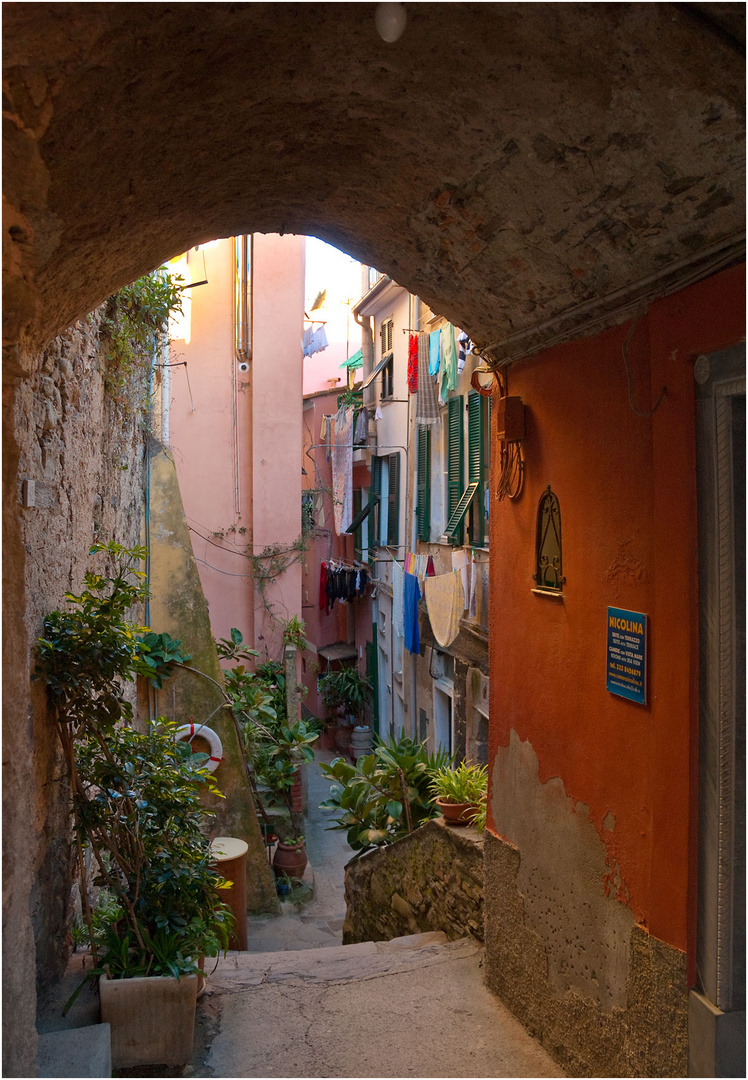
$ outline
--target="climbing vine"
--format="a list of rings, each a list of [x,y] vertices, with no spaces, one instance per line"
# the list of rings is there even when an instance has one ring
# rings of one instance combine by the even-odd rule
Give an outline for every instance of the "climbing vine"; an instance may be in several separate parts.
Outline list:
[[[161,355],[170,313],[181,311],[181,277],[158,270],[145,275],[120,290],[109,298],[104,307],[101,329],[107,344],[104,378],[106,391],[125,415],[131,415],[139,411],[146,411],[149,401],[149,372],[154,359]]]

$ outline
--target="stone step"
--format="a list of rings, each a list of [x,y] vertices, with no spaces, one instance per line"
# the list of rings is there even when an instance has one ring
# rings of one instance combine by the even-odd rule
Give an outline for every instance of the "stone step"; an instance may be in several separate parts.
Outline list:
[[[367,942],[349,945],[330,946],[299,951],[259,953],[231,952],[220,960],[215,971],[209,975],[210,992],[227,993],[279,982],[311,984],[362,980],[442,963],[483,952],[481,944],[470,937],[450,942],[443,932],[427,932],[402,937],[384,942]]]

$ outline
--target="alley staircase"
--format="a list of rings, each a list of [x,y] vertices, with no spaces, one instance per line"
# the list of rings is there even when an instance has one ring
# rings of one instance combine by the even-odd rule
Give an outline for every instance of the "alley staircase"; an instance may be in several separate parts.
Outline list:
[[[232,1077],[547,1077],[564,1075],[545,1052],[484,986],[481,969],[483,948],[471,938],[449,943],[443,933],[424,933],[385,942],[370,942],[286,952],[230,954],[210,977],[208,1007],[216,1012],[219,1029],[201,1066],[195,1061],[189,1075]]]

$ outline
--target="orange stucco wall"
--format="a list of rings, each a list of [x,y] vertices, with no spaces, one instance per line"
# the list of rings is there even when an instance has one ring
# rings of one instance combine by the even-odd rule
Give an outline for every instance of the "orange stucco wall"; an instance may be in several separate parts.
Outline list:
[[[641,411],[649,410],[665,384],[668,392],[651,418],[637,416],[630,407],[622,347],[631,322],[591,338],[560,346],[515,365],[509,371],[509,393],[521,396],[526,406],[525,489],[519,501],[494,502],[491,517],[491,705],[490,760],[509,743],[511,731],[531,743],[539,762],[539,782],[559,777],[568,796],[589,806],[591,819],[620,873],[620,883],[608,882],[639,923],[664,942],[686,950],[692,943],[695,897],[698,604],[693,361],[697,355],[743,340],[745,321],[744,267],[737,267],[654,304],[636,324],[629,347],[635,402]],[[605,680],[607,608],[610,604],[649,615],[648,702],[642,707],[608,693]],[[549,484],[560,500],[563,544],[564,601],[533,595],[536,512],[541,495]],[[494,453],[493,491],[498,483],[498,453]],[[602,827],[607,815],[615,817],[615,828]]]

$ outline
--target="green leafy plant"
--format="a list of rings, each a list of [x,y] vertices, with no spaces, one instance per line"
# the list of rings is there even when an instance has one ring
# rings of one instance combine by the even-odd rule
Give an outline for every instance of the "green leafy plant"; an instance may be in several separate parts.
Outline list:
[[[329,672],[320,677],[319,684],[323,702],[328,712],[333,713],[341,707],[347,715],[353,715],[355,723],[361,724],[365,708],[372,700],[373,692],[372,684],[353,667],[345,667],[338,671]]]
[[[242,749],[249,769],[251,781],[259,802],[258,783],[263,783],[285,804],[296,836],[300,825],[297,812],[293,810],[291,792],[297,778],[299,765],[314,758],[312,745],[319,735],[317,728],[301,720],[289,726],[286,717],[286,681],[282,665],[274,661],[267,661],[252,672],[242,664],[225,673],[228,699],[238,726]],[[231,643],[241,648],[242,636],[238,630],[231,629]]]
[[[170,312],[181,312],[183,279],[160,270],[156,270],[127,285],[110,297],[106,303],[102,320],[102,332],[108,340],[105,386],[109,394],[127,414],[147,403],[147,375],[155,355],[160,354],[162,341],[166,334]]]
[[[329,797],[320,806],[338,812],[331,829],[346,830],[348,843],[354,850],[362,852],[394,841],[408,834],[438,813],[430,794],[431,779],[435,772],[450,763],[450,756],[442,751],[434,755],[429,754],[424,746],[407,738],[379,743],[371,754],[360,758],[354,766],[339,757],[329,764],[320,763],[323,774],[333,781]]]
[[[431,780],[431,790],[435,798],[439,798],[450,803],[471,803],[478,804],[486,799],[487,783],[487,767],[463,763],[454,768],[446,766],[436,771]]]
[[[296,646],[301,649],[305,649],[307,645],[305,634],[305,625],[303,619],[301,621],[297,616],[293,616],[284,624],[283,631],[283,640],[286,645],[291,644]]]
[[[147,595],[138,563],[146,556],[145,548],[128,549],[113,543],[95,545],[90,552],[108,557],[114,569],[110,575],[88,572],[81,595],[67,594],[71,610],[52,612],[45,620],[35,677],[44,680],[70,773],[83,912],[93,953],[98,959],[93,975],[105,971],[115,977],[139,974],[180,974],[194,970],[199,955],[214,955],[227,940],[230,913],[217,892],[225,883],[212,867],[201,792],[220,794],[211,775],[185,743],[175,741],[176,726],[162,719],[145,735],[129,726],[133,710],[125,695],[125,684],[140,675],[156,683],[184,658],[178,642],[130,622],[126,614]],[[88,905],[84,850],[89,845],[97,868],[92,884],[105,888],[111,902],[108,911],[97,919]]]

